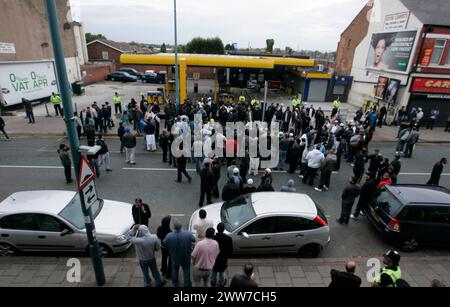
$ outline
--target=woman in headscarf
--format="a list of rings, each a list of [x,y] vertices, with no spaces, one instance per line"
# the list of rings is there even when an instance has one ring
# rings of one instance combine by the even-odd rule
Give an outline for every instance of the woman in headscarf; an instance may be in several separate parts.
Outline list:
[[[171,279],[171,271],[172,265],[169,252],[163,243],[161,247],[162,254],[161,265],[161,269],[162,275],[169,279],[170,277]],[[157,230],[157,235],[159,239],[160,239],[162,243],[168,234],[173,231],[170,229],[171,217],[170,215],[163,218],[160,225]]]

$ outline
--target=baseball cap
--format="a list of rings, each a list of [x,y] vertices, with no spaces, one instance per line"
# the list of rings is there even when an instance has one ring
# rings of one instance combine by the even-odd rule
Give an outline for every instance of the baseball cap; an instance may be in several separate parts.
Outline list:
[[[239,169],[238,168],[234,168],[233,171],[234,174],[239,174]]]
[[[248,179],[247,184],[249,185],[253,185],[253,183],[254,183],[252,179]]]

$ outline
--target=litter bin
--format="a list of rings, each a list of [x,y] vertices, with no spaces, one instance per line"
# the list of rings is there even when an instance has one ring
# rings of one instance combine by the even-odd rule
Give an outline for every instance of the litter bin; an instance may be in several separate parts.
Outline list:
[[[194,83],[194,93],[198,93],[199,91],[199,84],[198,83]]]
[[[81,81],[79,81],[72,84],[73,93],[76,95],[80,96],[84,94],[85,92],[85,87],[83,82]]]

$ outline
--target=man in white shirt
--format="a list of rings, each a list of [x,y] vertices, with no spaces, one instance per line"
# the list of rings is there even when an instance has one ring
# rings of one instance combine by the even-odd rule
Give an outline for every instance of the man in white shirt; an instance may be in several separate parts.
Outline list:
[[[311,187],[312,186],[314,185],[314,181],[316,174],[325,158],[322,152],[321,151],[321,144],[317,144],[314,150],[313,150],[307,154],[306,159],[308,162],[306,173],[302,181],[305,185],[306,184],[308,183]]]
[[[203,209],[199,211],[199,215],[200,219],[193,227],[195,231],[196,229],[198,241],[199,240],[203,240],[205,238],[206,230],[209,228],[214,227],[212,220],[206,219],[207,214],[205,210],[203,210]]]

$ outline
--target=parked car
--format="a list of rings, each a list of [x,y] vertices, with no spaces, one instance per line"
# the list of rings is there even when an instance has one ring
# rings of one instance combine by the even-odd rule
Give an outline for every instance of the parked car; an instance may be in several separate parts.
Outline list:
[[[58,191],[32,191],[28,192],[19,192],[10,196],[0,203],[0,256],[12,256],[18,251],[48,251],[71,252],[82,252],[89,251],[83,216],[81,209],[79,194],[74,192]],[[134,223],[131,214],[132,205],[124,203],[106,200],[100,200],[91,207],[94,218],[98,240],[104,255],[110,255],[126,251],[131,245],[127,237],[127,233]]]
[[[399,245],[404,252],[411,252],[416,250],[423,245],[450,245],[450,191],[444,188],[420,185],[397,185],[395,186],[386,186],[370,204],[366,210],[366,216],[373,226],[385,237],[394,243]]]
[[[120,71],[125,72],[131,75],[136,77],[140,80],[141,78],[142,80],[144,75],[143,73],[136,70],[136,69],[124,67],[119,70]]]
[[[107,76],[107,80],[115,81],[130,82],[134,82],[138,80],[139,79],[135,76],[133,76],[125,72],[118,71],[112,73]]]
[[[229,202],[219,203],[203,207],[207,214],[207,218],[211,219],[215,227],[221,222],[225,224],[226,232],[233,240],[234,254],[257,254],[296,253],[301,257],[311,258],[318,256],[321,251],[330,241],[330,236],[328,222],[323,212],[307,194],[282,193],[272,192],[270,193],[257,193],[241,196]],[[194,227],[199,218],[199,209],[191,216],[189,227],[190,231],[196,234]]]
[[[153,71],[146,71],[143,77],[143,81],[147,83],[154,83],[158,84],[159,82],[158,78],[158,74]]]

